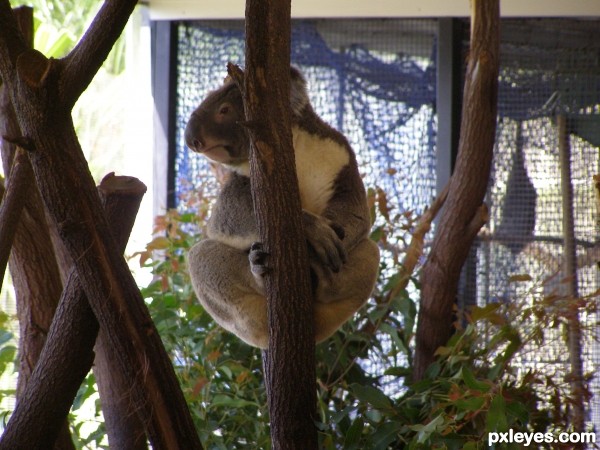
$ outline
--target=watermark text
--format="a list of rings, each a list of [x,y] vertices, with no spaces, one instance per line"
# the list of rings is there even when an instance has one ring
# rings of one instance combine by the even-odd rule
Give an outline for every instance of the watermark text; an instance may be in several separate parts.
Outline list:
[[[596,434],[592,432],[572,433],[563,432],[559,433],[525,432],[515,432],[512,428],[505,432],[492,432],[488,433],[488,444],[491,445],[499,443],[515,443],[522,444],[526,447],[533,444],[570,443],[596,443]]]

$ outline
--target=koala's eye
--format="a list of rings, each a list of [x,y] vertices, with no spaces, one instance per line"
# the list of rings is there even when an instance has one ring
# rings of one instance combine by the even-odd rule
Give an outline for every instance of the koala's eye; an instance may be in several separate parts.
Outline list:
[[[230,106],[228,105],[222,105],[219,110],[219,114],[224,115],[228,114],[230,109]]]

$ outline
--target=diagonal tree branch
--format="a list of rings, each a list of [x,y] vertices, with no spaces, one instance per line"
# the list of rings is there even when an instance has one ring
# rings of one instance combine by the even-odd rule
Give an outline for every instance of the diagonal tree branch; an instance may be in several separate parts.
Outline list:
[[[78,276],[95,316],[103,329],[114,330],[107,336],[119,368],[130,383],[130,390],[155,449],[194,449],[202,447],[170,361],[135,282],[111,235],[92,176],[77,138],[71,116],[71,108],[80,92],[86,87],[120,33],[135,3],[129,0],[108,0],[97,20],[71,55],[64,60],[47,59],[41,53],[28,50],[18,53],[0,31],[0,60],[9,59],[1,62],[3,82],[7,85],[24,140],[29,143],[29,155],[36,182],[52,222],[74,263]],[[6,15],[6,0],[1,0],[0,21],[9,24],[12,19]]]
[[[91,368],[94,357],[92,349],[99,330],[98,323],[89,305],[75,271],[73,269],[70,274],[38,362],[0,439],[0,449],[31,448],[31,449],[49,447],[55,441],[81,383]],[[137,179],[126,177],[118,177],[121,182],[113,183],[114,177],[104,179],[99,188],[103,193],[103,205],[105,209],[120,250],[124,251],[142,198],[146,190],[146,186]]]
[[[1,289],[3,277],[6,269],[13,241],[17,227],[26,198],[28,194],[30,184],[33,180],[33,176],[29,162],[26,155],[23,150],[19,148],[15,155],[7,185],[0,207],[0,286]]]
[[[106,0],[88,29],[82,38],[72,51],[63,59],[64,67],[60,87],[60,96],[65,105],[72,107],[78,98],[90,83],[110,52],[114,44],[121,34],[127,22],[137,3],[137,0]]]
[[[19,324],[19,373],[17,385],[17,403],[26,386],[46,340],[46,336],[60,298],[63,286],[61,282],[42,202],[34,183],[32,170],[27,155],[13,143],[9,142],[11,137],[20,137],[21,133],[6,87],[0,85],[0,136],[8,136],[0,144],[0,151],[5,174],[10,174],[9,189],[20,191],[17,209],[9,205],[12,194],[8,193],[3,206],[12,211],[11,215],[20,217],[18,225],[8,225],[0,233],[0,237],[6,241],[5,251],[10,251],[9,265],[17,303],[17,313]],[[14,9],[16,22],[29,47],[33,46],[33,9],[25,7]],[[74,450],[68,423],[65,419],[61,426],[54,446],[55,450]]]

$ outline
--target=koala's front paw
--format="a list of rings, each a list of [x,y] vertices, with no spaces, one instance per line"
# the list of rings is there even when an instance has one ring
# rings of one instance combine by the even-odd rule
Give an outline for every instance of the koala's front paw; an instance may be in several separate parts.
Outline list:
[[[259,242],[254,242],[251,246],[248,257],[252,274],[257,277],[261,277],[268,273],[270,269],[268,265],[268,259],[270,255],[263,250],[263,244]]]
[[[342,242],[345,233],[341,226],[321,217],[303,210],[303,225],[312,259],[315,259],[335,273],[339,272],[342,266],[347,261],[347,254]]]

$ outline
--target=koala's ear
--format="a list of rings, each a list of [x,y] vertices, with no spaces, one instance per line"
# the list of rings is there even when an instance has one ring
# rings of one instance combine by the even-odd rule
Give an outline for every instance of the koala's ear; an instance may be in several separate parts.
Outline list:
[[[290,77],[291,91],[290,102],[293,116],[300,116],[305,107],[309,104],[309,99],[306,86],[306,81],[301,73],[297,68],[292,66],[290,70]]]

